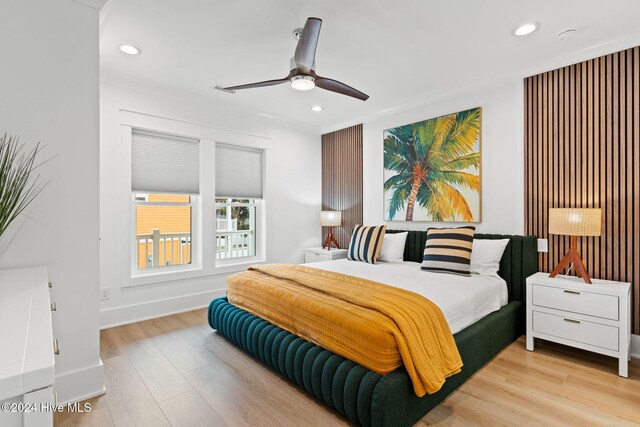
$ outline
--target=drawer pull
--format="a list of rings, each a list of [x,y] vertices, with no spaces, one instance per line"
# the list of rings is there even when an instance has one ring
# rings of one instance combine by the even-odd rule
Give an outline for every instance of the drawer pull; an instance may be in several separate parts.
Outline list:
[[[52,393],[54,394],[54,405],[57,407],[59,405],[58,396],[57,392]]]
[[[578,320],[566,318],[563,319],[568,322],[580,324],[581,322]]]
[[[566,293],[578,295],[582,294],[580,293],[582,292],[571,290],[566,290],[565,288],[564,293]]]
[[[51,288],[52,288],[52,281],[49,281],[48,283],[48,287]]]
[[[51,311],[57,311],[57,307],[55,302],[52,302],[50,306]]]
[[[55,355],[59,355],[60,353],[59,343],[57,338],[55,338],[53,343],[53,347],[54,353]]]

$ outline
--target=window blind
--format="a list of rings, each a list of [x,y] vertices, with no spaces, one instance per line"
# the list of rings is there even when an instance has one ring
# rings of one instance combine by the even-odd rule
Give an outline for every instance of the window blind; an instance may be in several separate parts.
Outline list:
[[[142,130],[132,129],[132,191],[139,192],[153,192],[191,194],[199,194],[199,140]]]
[[[263,150],[254,149],[224,144],[216,144],[215,177],[216,175],[216,197],[227,198],[252,198],[261,199],[263,196]]]

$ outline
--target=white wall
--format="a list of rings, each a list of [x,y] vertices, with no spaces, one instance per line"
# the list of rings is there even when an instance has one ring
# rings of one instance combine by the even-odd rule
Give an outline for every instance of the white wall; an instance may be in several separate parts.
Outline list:
[[[62,403],[97,394],[103,390],[102,366],[99,358],[98,267],[99,200],[98,195],[98,124],[98,10],[70,0],[3,0],[0,4],[0,55],[2,66],[0,73],[0,131],[18,135],[28,148],[40,140],[46,145],[41,158],[54,157],[39,169],[42,179],[51,181],[24,217],[0,239],[4,250],[0,255],[0,268],[24,267],[46,265],[53,283],[52,298],[56,303],[58,311],[52,314],[54,334],[59,340],[61,350],[56,359],[56,390]]]
[[[151,93],[148,88],[129,89],[129,84],[102,82],[101,87],[101,141],[100,146],[101,254],[101,287],[111,289],[111,300],[101,303],[101,326],[105,327],[204,306],[215,296],[224,295],[226,274],[219,274],[137,286],[126,286],[129,272],[130,225],[131,217],[130,212],[129,151],[121,136],[122,110],[129,110],[199,128],[224,128],[228,135],[242,137],[249,135],[267,141],[271,148],[268,153],[266,198],[267,208],[267,262],[301,263],[305,247],[320,246],[319,214],[321,203],[321,145],[319,132],[289,128],[270,119],[217,104],[204,98],[193,95],[171,93],[161,90]]]
[[[475,107],[482,107],[482,139],[481,143],[482,157],[481,175],[482,187],[482,220],[477,226],[478,232],[513,234],[524,234],[524,207],[523,108],[523,81],[518,79],[507,84],[478,90],[443,101],[406,111],[392,113],[363,123],[363,196],[364,204],[363,223],[368,224],[383,224],[383,130]],[[429,226],[443,226],[443,223],[393,221],[388,223],[389,228],[426,230]]]

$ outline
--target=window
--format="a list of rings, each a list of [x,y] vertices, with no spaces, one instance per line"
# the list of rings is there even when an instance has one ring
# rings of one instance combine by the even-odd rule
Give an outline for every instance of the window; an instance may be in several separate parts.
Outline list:
[[[130,236],[128,236],[130,269],[127,279],[128,286],[133,286],[198,277],[235,271],[243,264],[262,261],[266,255],[265,201],[263,195],[265,148],[255,148],[216,142],[216,135],[205,133],[201,140],[127,126],[131,140]],[[163,128],[197,134],[198,129],[180,125],[176,127],[166,124]],[[248,141],[255,146],[262,147],[262,141]]]
[[[135,230],[133,234],[132,267],[133,274],[154,268],[174,268],[192,264],[195,232],[194,228],[199,189],[199,141],[171,135],[132,129],[132,196]]]
[[[192,238],[192,196],[188,195],[168,194],[138,194],[134,194],[136,227],[135,237],[136,243],[136,269],[141,270],[157,267],[164,267],[191,264]]]
[[[216,199],[216,260],[226,259],[256,256],[256,218],[260,201],[256,199],[238,199],[229,198],[225,199]]]
[[[263,151],[224,144],[216,144],[216,167],[215,171],[216,183],[216,260],[222,260],[249,257],[253,257],[257,255],[259,229],[263,192]]]

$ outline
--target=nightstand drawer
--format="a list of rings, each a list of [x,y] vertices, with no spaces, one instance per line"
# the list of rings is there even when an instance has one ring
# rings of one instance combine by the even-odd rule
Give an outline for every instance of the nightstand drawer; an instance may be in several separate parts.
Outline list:
[[[532,290],[532,304],[536,306],[540,306],[592,316],[615,320],[619,320],[618,297],[614,296],[558,288],[538,285],[533,285]]]
[[[330,260],[330,256],[323,254],[319,254],[315,252],[311,251],[306,251],[305,254],[305,263],[328,261]]]
[[[619,350],[618,328],[611,326],[590,322],[577,320],[572,318],[534,311],[533,314],[533,331],[554,336],[577,342],[591,345],[615,351]]]
[[[331,261],[340,259],[347,258],[347,250],[335,248],[330,249],[318,248],[307,248],[305,251],[305,263],[322,262],[327,261]]]

